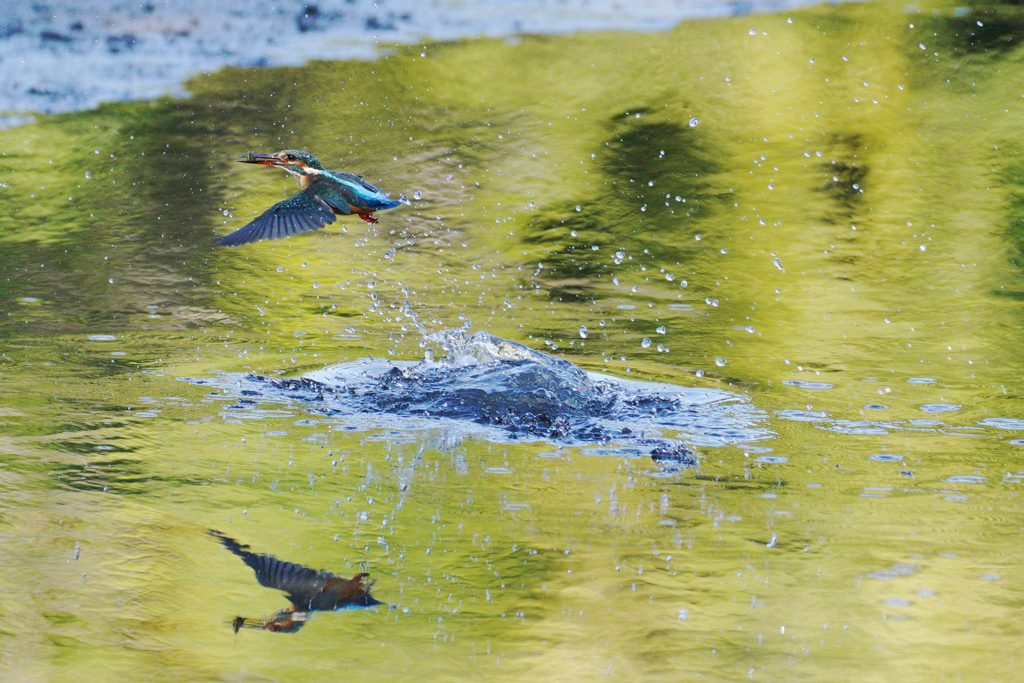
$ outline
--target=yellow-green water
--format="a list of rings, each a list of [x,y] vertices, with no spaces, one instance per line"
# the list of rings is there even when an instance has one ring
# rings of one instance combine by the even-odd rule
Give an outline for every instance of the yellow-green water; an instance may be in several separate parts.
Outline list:
[[[1022,666],[1024,426],[1023,249],[1024,13],[1012,6],[906,6],[881,3],[687,23],[665,34],[603,34],[463,42],[402,48],[375,62],[314,63],[300,69],[228,70],[193,80],[191,99],[113,105],[0,133],[0,678],[12,680],[1012,680]],[[222,371],[290,374],[367,356],[420,358],[420,336],[402,310],[406,299],[431,330],[472,325],[604,373],[744,393],[774,436],[755,444],[701,449],[701,467],[668,476],[647,459],[621,460],[542,443],[504,444],[452,439],[445,429],[348,431],[291,403],[258,419],[232,420],[220,395],[181,379]],[[280,172],[230,162],[235,154],[307,148],[333,168],[358,171],[387,190],[422,198],[382,215],[378,227],[346,219],[322,233],[228,250],[212,242],[296,189]],[[364,569],[377,581],[373,595],[396,608],[320,614],[297,634],[231,630],[233,616],[265,617],[287,603],[204,531],[219,528],[259,552],[347,576]]]

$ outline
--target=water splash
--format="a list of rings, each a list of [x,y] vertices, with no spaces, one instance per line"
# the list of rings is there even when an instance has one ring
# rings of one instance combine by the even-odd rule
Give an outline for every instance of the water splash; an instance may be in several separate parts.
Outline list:
[[[750,406],[746,397],[719,390],[626,380],[583,370],[572,363],[482,331],[470,334],[465,327],[455,330],[443,330],[424,336],[427,342],[439,344],[446,356],[440,360],[388,361],[369,357],[353,362],[329,366],[296,378],[283,379],[225,373],[214,379],[188,380],[218,387],[241,400],[223,412],[226,417],[242,417],[242,413],[268,410],[261,402],[302,402],[308,412],[331,417],[350,428],[436,428],[441,421],[461,437],[476,437],[493,441],[544,440],[563,445],[605,445],[601,454],[628,457],[649,456],[666,468],[696,464],[695,454],[687,445],[712,446],[747,443],[772,436],[759,425],[765,415]]]

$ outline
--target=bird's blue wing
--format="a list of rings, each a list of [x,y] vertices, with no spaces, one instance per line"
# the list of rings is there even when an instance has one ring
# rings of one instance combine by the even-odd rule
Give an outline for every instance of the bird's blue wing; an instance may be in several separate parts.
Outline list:
[[[316,230],[335,221],[334,209],[307,189],[276,204],[241,229],[218,239],[218,243],[223,246],[235,246],[265,239],[277,239]]]
[[[333,206],[336,201],[343,202],[356,207],[365,207],[375,211],[392,208],[401,204],[401,202],[390,199],[384,192],[361,177],[353,174],[339,171],[330,171],[325,174],[335,181],[334,183],[324,181],[317,184],[317,193]]]

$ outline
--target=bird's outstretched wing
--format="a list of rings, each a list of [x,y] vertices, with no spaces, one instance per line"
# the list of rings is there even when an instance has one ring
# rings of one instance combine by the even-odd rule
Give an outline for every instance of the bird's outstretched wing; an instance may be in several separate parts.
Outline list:
[[[235,246],[265,239],[277,239],[316,230],[335,221],[335,211],[329,205],[307,189],[273,206],[244,227],[226,236],[219,238],[218,243],[223,246]]]

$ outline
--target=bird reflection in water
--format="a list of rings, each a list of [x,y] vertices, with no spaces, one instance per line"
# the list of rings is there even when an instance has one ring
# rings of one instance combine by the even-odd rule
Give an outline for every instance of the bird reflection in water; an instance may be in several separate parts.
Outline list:
[[[383,603],[370,596],[369,591],[373,583],[366,573],[360,573],[350,579],[345,579],[323,570],[317,571],[297,564],[279,560],[271,555],[252,553],[247,545],[243,544],[217,530],[209,530],[209,534],[220,541],[228,550],[239,557],[255,572],[257,580],[261,585],[283,591],[291,602],[290,607],[279,611],[266,619],[255,619],[238,616],[231,623],[236,634],[243,627],[279,632],[293,633],[301,629],[316,611],[332,611],[372,607]]]

